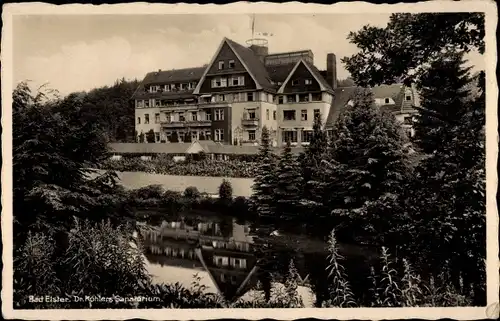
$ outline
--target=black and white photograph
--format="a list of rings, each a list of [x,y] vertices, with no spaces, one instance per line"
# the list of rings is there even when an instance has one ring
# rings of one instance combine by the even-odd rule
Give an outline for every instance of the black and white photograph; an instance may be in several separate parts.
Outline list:
[[[411,6],[358,3],[336,5],[243,3],[210,6],[145,4],[91,5],[8,4],[3,7],[2,56],[2,227],[4,265],[2,299],[4,317],[54,319],[111,318],[121,316],[196,320],[212,317],[268,318],[331,317],[383,318],[440,316],[461,319],[498,318],[499,260],[498,256],[497,157],[496,3],[488,1],[432,1]]]

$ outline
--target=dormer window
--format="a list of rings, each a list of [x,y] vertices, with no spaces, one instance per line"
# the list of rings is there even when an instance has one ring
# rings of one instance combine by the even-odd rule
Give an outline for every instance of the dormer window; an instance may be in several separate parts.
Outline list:
[[[405,100],[407,101],[411,101],[411,95],[406,95]]]
[[[389,98],[385,98],[384,102],[385,100],[385,104],[389,104],[390,103],[390,99]]]
[[[305,85],[311,85],[312,83],[312,79],[306,79],[305,81]]]
[[[235,67],[235,61],[233,60],[229,60],[229,68],[232,69]]]
[[[224,61],[219,61],[218,64],[218,69],[220,70],[224,69]]]
[[[292,80],[292,86],[296,86],[299,85],[299,80]]]

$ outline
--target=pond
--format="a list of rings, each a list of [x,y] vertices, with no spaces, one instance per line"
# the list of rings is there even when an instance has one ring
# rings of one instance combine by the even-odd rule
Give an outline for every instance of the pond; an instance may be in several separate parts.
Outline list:
[[[178,282],[189,289],[197,276],[201,278],[199,283],[205,286],[207,292],[218,293],[230,300],[250,297],[255,292],[261,292],[260,279],[264,270],[271,273],[273,286],[282,286],[291,258],[299,273],[298,292],[307,308],[313,307],[317,298],[321,303],[321,299],[328,293],[326,266],[326,243],[322,240],[317,240],[301,235],[285,235],[266,227],[259,227],[225,216],[207,215],[196,213],[181,214],[164,217],[162,222],[156,225],[141,223],[141,229],[145,247],[145,256],[150,274],[155,282],[174,283]],[[347,258],[345,266],[353,274],[354,290],[360,275],[368,273],[369,267],[367,263],[374,258],[373,251],[359,246],[343,244],[340,249]],[[270,255],[262,254],[263,245],[268,249],[272,249]],[[272,258],[273,264],[263,264]]]

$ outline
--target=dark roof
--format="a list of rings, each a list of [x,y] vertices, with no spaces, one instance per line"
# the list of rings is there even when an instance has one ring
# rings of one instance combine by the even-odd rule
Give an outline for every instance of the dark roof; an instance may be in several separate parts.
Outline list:
[[[179,82],[196,81],[200,80],[206,67],[196,67],[194,68],[190,68],[167,70],[165,71],[151,72],[146,75],[143,81],[143,84],[163,84],[175,82]]]
[[[184,154],[191,145],[191,143],[111,143],[107,146],[109,146],[111,152],[117,154],[142,154],[142,155],[163,153],[166,154]]]
[[[339,115],[352,97],[357,88],[358,87],[344,87],[342,88],[336,88],[334,91],[334,98],[333,98],[328,117],[327,118],[326,125],[329,126],[333,125],[337,119]]]
[[[231,40],[226,38],[226,40],[230,45],[234,49],[250,70],[258,82],[263,88],[268,90],[275,91],[275,86],[271,83],[271,79],[265,67],[263,62],[258,58],[252,50]]]
[[[199,81],[206,67],[198,67],[194,68],[175,69],[164,71],[151,72],[147,74],[132,96],[132,99],[163,98],[168,99],[182,99],[194,97],[192,94],[193,90],[180,92],[171,92],[151,93],[145,90],[147,85],[174,83],[182,82]]]
[[[266,66],[267,71],[272,80],[277,84],[278,83],[283,83],[286,79],[294,67],[296,63],[289,63],[291,64],[273,65]]]
[[[328,92],[332,93],[334,92],[331,85],[329,84],[323,76],[321,72],[317,69],[317,67],[310,63],[303,60],[302,60],[311,70],[314,75],[321,83],[321,85],[325,87]]]
[[[134,154],[138,155],[161,154],[185,154],[189,148],[194,143],[109,143],[110,153],[119,154]],[[212,141],[198,141],[207,154],[244,155],[253,155],[257,154],[259,150],[259,146],[245,146],[225,145]],[[292,153],[298,154],[304,151],[304,148],[300,147],[292,147]],[[278,147],[272,147],[271,151],[276,154],[280,154],[283,149]]]
[[[388,85],[374,86],[371,90],[375,99],[393,98],[394,104],[383,105],[379,107],[381,110],[385,110],[391,112],[396,112],[401,110],[403,106],[404,93],[405,87],[401,84],[394,84],[392,85]],[[342,111],[344,109],[358,87],[354,86],[349,87],[339,87],[334,90],[334,97],[326,123],[327,126],[332,126]],[[414,96],[417,93],[413,92]]]

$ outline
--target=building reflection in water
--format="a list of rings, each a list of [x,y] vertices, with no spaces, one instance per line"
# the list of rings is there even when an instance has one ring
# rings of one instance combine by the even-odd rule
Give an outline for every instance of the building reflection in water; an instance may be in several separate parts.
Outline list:
[[[170,266],[180,266],[188,268],[203,268],[207,271],[218,291],[228,300],[233,300],[242,295],[256,282],[256,259],[253,253],[253,240],[249,233],[249,226],[237,224],[234,219],[215,219],[208,221],[200,217],[193,217],[185,216],[173,221],[165,221],[159,226],[154,227],[150,226],[143,230],[147,259],[152,263]]]

